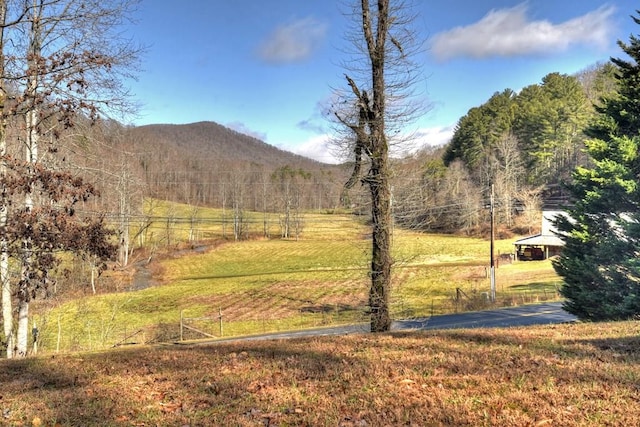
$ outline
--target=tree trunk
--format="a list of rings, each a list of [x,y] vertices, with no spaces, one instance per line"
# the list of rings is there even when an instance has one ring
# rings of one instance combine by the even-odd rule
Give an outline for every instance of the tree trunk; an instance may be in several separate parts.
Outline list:
[[[390,331],[391,319],[389,311],[389,299],[392,261],[391,254],[391,195],[388,176],[388,168],[386,155],[372,161],[371,176],[369,183],[372,200],[372,221],[373,225],[372,238],[371,284],[369,296],[369,304],[371,312],[371,332]]]
[[[32,250],[32,243],[28,237],[23,241],[22,272],[21,282],[18,294],[18,324],[16,348],[16,354],[20,357],[26,357],[28,348],[28,324],[29,302],[31,295],[31,290]],[[25,115],[26,139],[26,162],[32,165],[36,164],[38,160],[39,126],[39,109],[37,105],[38,91],[38,73],[34,70],[29,78],[27,93],[27,100],[28,108]],[[29,51],[30,56],[29,68],[37,71],[37,62],[41,52],[40,37],[41,39],[40,17],[41,9],[34,8],[31,18],[30,46]],[[25,209],[28,213],[33,210],[34,201],[31,192],[27,191],[25,195]]]
[[[262,203],[263,225],[263,237],[270,238],[269,226],[267,208],[268,184],[267,177],[263,172],[261,177],[262,183]]]
[[[118,181],[117,190],[119,194],[119,225],[120,239],[118,259],[122,267],[126,267],[128,264],[130,249],[130,214],[131,210],[130,203],[130,191],[129,184],[131,177],[128,172],[127,167],[123,160],[121,163],[121,172]]]
[[[0,278],[2,305],[2,318],[4,329],[4,335],[6,342],[6,354],[7,358],[12,358],[15,345],[14,335],[12,298],[11,283],[9,279],[9,262],[8,243],[4,231],[0,235]],[[6,227],[8,216],[8,205],[6,202],[6,190],[2,188],[0,207],[0,230]],[[6,154],[6,142],[4,130],[4,125],[0,138],[0,156],[2,156],[0,169],[1,179],[3,179],[6,173],[6,168],[4,158]]]
[[[96,257],[92,256],[91,258],[90,265],[90,281],[93,295],[94,294],[96,294],[96,272],[97,268],[96,263]]]
[[[0,229],[6,228],[8,217],[8,211],[7,192],[5,180],[7,172],[6,158],[7,150],[6,130],[7,126],[7,119],[5,111],[6,89],[5,85],[4,72],[5,59],[4,50],[4,27],[6,20],[7,7],[6,0],[0,0],[0,77],[1,81],[0,86],[0,135],[0,180],[2,180],[2,187],[0,190]],[[7,358],[12,358],[15,345],[13,318],[13,313],[11,284],[9,278],[9,264],[8,243],[4,231],[0,235],[0,278],[2,309],[2,318],[4,329],[4,335],[6,343],[6,354]]]
[[[222,230],[222,238],[226,240],[226,193],[225,184],[223,181],[221,184],[222,212],[221,224]]]
[[[386,136],[385,119],[385,56],[386,38],[388,34],[389,22],[389,0],[378,0],[377,32],[375,38],[370,32],[372,28],[371,18],[368,13],[369,6],[368,1],[362,0],[362,6],[367,12],[363,19],[365,37],[367,42],[371,64],[371,74],[373,93],[373,104],[369,113],[369,126],[371,134],[371,168],[368,179],[372,197],[372,220],[373,224],[372,243],[373,247],[372,258],[372,280],[370,292],[371,324],[371,332],[390,331],[391,323],[389,308],[389,298],[392,260],[391,253],[391,202],[390,179],[388,153],[389,148]]]
[[[26,357],[28,348],[28,326],[29,304],[24,297],[19,298],[18,324],[16,346],[16,351],[15,355],[19,357]]]
[[[12,358],[15,345],[14,335],[12,298],[11,285],[9,278],[9,260],[6,239],[3,237],[0,241],[0,279],[2,287],[2,317],[4,329],[4,334],[6,342],[6,354],[7,358]],[[0,227],[6,224],[7,208],[5,204],[0,211]]]

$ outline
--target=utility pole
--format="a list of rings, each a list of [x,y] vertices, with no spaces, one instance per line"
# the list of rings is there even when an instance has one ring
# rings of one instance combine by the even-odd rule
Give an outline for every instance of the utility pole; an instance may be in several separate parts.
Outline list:
[[[490,209],[490,234],[491,232],[490,241],[490,299],[492,303],[496,301],[496,293],[495,270],[494,243],[495,236],[494,225],[494,186],[495,185],[491,184]]]

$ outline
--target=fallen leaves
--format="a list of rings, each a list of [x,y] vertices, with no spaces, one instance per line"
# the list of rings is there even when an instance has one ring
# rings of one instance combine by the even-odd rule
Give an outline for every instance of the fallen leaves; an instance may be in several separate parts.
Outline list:
[[[430,332],[217,344],[210,346],[132,349],[83,356],[84,361],[60,355],[54,359],[35,359],[14,369],[18,362],[0,362],[0,380],[3,384],[1,425],[24,426],[80,425],[91,427],[105,425],[105,420],[122,425],[335,425],[349,427],[376,425],[443,425],[576,426],[588,416],[610,425],[632,425],[640,408],[635,379],[640,378],[640,356],[632,353],[616,358],[620,348],[610,336],[606,348],[601,345],[602,325],[553,326],[554,340],[546,339],[545,328]],[[556,336],[562,329],[565,339]],[[622,329],[623,338],[630,333]]]

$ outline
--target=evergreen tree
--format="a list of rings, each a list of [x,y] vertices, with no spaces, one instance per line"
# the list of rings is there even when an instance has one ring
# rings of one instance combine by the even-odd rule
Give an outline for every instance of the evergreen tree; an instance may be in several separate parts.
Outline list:
[[[619,47],[632,59],[610,58],[617,71],[616,79],[618,84],[617,92],[604,99],[602,105],[597,107],[597,111],[602,115],[601,120],[589,129],[588,135],[600,139],[606,139],[609,135],[634,137],[640,132],[640,67],[639,63],[640,55],[640,40],[637,36],[631,35],[629,44],[618,41]],[[640,25],[640,17],[631,16],[635,23]],[[640,11],[636,11],[639,15]]]
[[[529,171],[528,177],[530,182],[538,185],[559,180],[566,177],[578,163],[583,141],[582,133],[591,112],[584,89],[576,77],[551,72],[543,78],[542,83],[525,87],[517,96],[518,112],[514,125],[514,132],[521,144]]]
[[[612,63],[616,66],[617,93],[602,102],[598,108],[599,116],[586,132],[592,138],[585,143],[593,166],[577,168],[574,173],[574,182],[568,187],[576,203],[568,211],[569,217],[557,219],[556,224],[566,243],[563,253],[554,263],[554,268],[565,279],[561,292],[567,299],[564,305],[566,310],[585,320],[612,320],[627,319],[640,314],[640,197],[640,186],[638,180],[640,176],[640,66],[640,39],[631,35],[629,44],[617,42],[630,60],[612,58]],[[632,17],[636,23],[640,25],[640,18]]]
[[[459,121],[451,141],[447,147],[443,159],[446,165],[461,159],[469,171],[477,171],[487,160],[496,143],[511,131],[514,118],[515,104],[514,100],[516,96],[512,90],[506,89],[501,92],[497,92],[485,103],[479,107],[472,108]]]

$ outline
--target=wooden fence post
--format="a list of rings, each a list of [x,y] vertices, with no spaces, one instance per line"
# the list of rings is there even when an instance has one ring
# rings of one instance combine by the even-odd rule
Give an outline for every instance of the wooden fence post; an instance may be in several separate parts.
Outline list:
[[[221,309],[221,306],[219,309],[219,327],[220,337],[223,337],[223,317]]]
[[[59,353],[60,349],[61,339],[61,333],[62,329],[61,324],[61,316],[59,313],[57,320],[57,326],[58,328],[56,348],[56,353]]]
[[[183,310],[181,310],[180,313],[180,341],[183,341]]]

